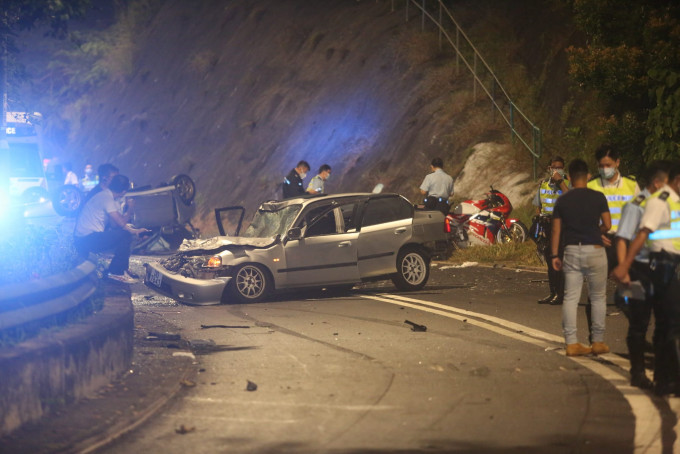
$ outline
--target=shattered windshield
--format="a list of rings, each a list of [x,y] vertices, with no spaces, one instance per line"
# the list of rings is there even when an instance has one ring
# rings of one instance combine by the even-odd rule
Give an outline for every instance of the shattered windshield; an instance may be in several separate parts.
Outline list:
[[[273,237],[277,235],[283,236],[288,230],[291,224],[301,209],[301,205],[290,205],[280,209],[259,209],[255,215],[250,225],[241,236],[248,238],[264,238]]]

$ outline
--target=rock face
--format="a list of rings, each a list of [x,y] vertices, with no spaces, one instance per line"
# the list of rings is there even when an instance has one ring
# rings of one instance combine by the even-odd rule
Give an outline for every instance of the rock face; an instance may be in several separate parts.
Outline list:
[[[515,208],[525,203],[530,202],[539,183],[533,181],[532,177],[528,171],[518,170],[513,149],[508,144],[488,143],[481,143],[474,146],[472,152],[465,162],[465,166],[455,181],[455,195],[457,199],[478,199],[483,198],[485,193],[489,191],[491,186],[505,194],[510,200]]]
[[[167,0],[135,40],[135,56],[129,75],[88,94],[88,100],[73,118],[71,139],[63,157],[79,169],[86,163],[113,163],[138,184],[157,184],[180,172],[191,176],[197,184],[197,218],[194,223],[206,233],[215,233],[212,208],[241,204],[248,208],[247,220],[259,202],[280,197],[283,177],[303,158],[312,165],[306,184],[322,163],[329,163],[333,169],[327,187],[328,192],[370,191],[378,183],[385,184],[384,192],[398,192],[417,202],[419,185],[436,155],[444,160],[446,170],[455,175],[461,169],[465,150],[481,140],[495,140],[507,133],[497,124],[480,96],[473,100],[471,77],[462,70],[458,73],[450,51],[440,51],[435,33],[423,33],[415,10],[410,8],[411,19],[406,23],[403,5],[391,9],[391,2],[305,1],[262,0],[245,2]]]

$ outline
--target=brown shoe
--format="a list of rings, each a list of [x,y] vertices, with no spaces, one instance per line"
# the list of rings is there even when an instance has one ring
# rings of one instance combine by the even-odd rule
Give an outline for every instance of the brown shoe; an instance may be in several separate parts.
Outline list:
[[[602,354],[609,353],[610,349],[608,345],[603,342],[593,342],[591,346],[592,352],[593,353],[597,355]]]
[[[575,343],[571,344],[568,344],[566,348],[566,356],[581,356],[589,354],[592,352],[592,349],[579,343]]]

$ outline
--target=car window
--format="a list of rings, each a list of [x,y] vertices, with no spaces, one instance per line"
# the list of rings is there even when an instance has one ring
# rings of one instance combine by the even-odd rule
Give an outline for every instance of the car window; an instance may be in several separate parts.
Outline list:
[[[413,208],[409,202],[400,197],[381,197],[369,200],[364,211],[362,226],[368,226],[405,219],[413,218]]]
[[[255,215],[250,225],[242,235],[243,237],[254,238],[262,238],[273,237],[277,235],[284,235],[300,210],[301,205],[291,205],[278,210],[265,210],[259,209]]]
[[[305,220],[304,223],[307,227],[305,234],[306,237],[334,234],[338,232],[335,211],[330,205],[323,205],[309,211],[305,216]]]

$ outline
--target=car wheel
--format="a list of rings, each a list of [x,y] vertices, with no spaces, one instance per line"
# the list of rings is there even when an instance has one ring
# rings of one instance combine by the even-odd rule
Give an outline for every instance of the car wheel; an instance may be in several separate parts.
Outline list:
[[[193,200],[195,196],[195,185],[192,179],[188,175],[182,174],[174,176],[171,180],[171,184],[175,186],[176,193],[180,199],[185,205],[189,205]]]
[[[54,210],[60,215],[65,216],[75,216],[81,207],[83,200],[83,194],[75,185],[63,185],[54,195],[52,201]]]
[[[398,289],[408,291],[419,290],[423,288],[427,282],[429,277],[430,267],[429,257],[420,250],[415,248],[405,248],[398,254],[397,261],[397,273],[392,279],[393,283]]]
[[[521,243],[525,241],[528,237],[528,229],[519,220],[511,225],[508,229],[501,228],[498,232],[496,236],[496,242],[500,244],[510,243],[512,242],[517,243]]]
[[[270,276],[262,266],[255,264],[246,264],[237,268],[229,284],[230,292],[230,296],[239,303],[247,303],[262,301],[269,293],[272,287],[272,282]]]
[[[21,202],[25,204],[41,203],[42,202],[49,199],[49,196],[47,192],[44,188],[38,186],[34,186],[27,189],[21,194]]]

